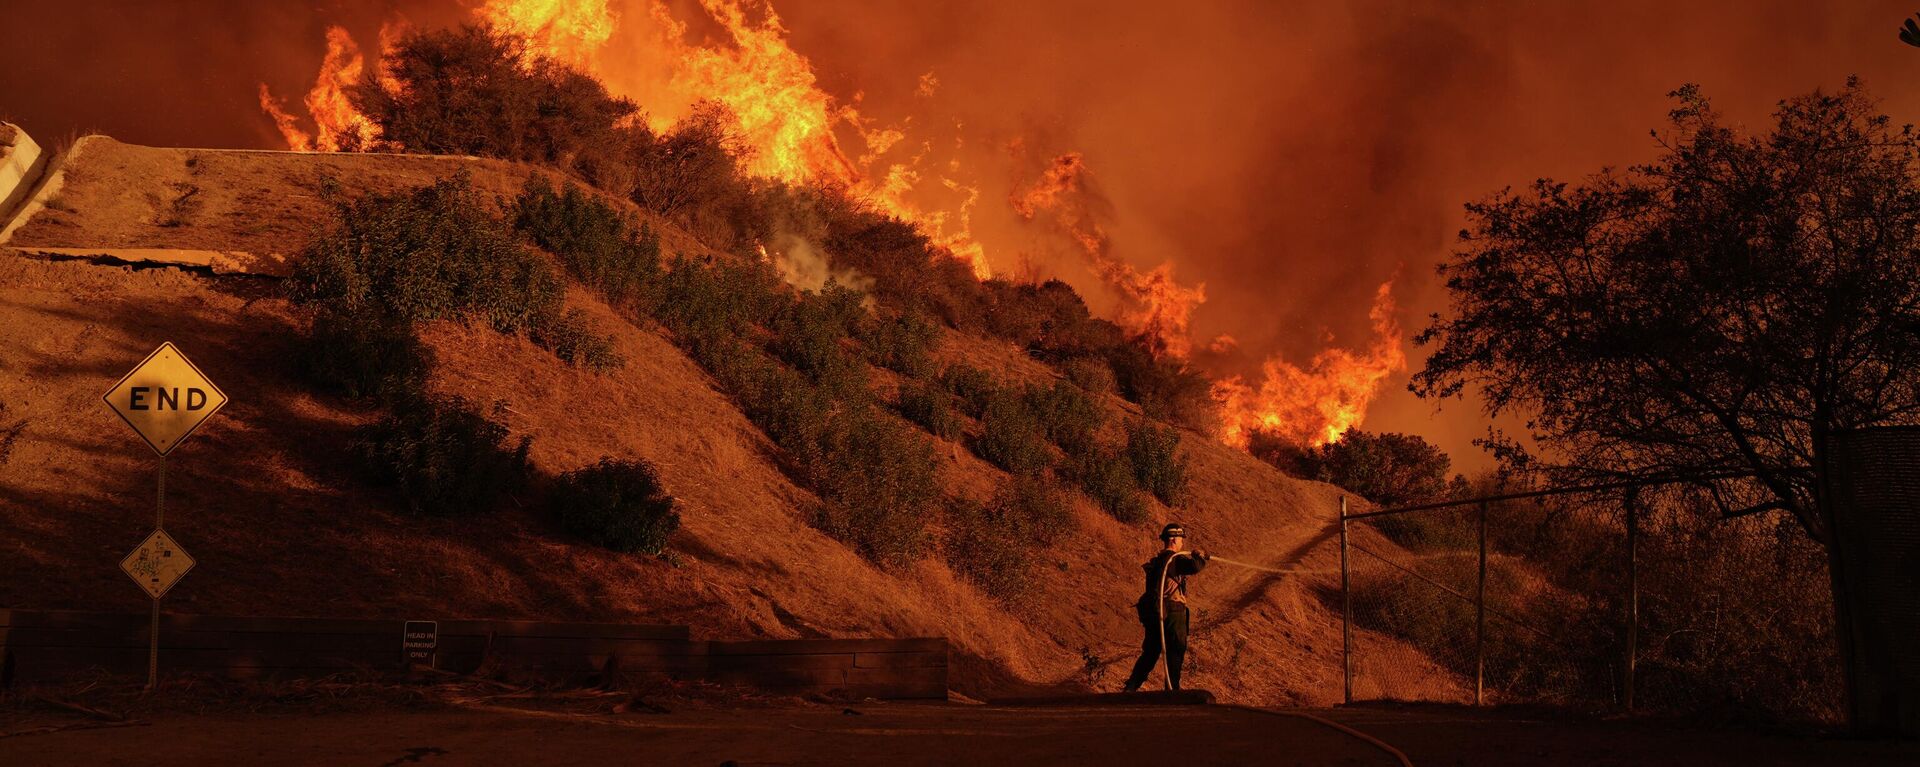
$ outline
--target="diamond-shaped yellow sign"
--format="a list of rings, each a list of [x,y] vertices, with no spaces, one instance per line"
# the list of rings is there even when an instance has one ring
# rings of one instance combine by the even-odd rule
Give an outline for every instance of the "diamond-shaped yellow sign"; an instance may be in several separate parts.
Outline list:
[[[163,529],[157,529],[121,562],[121,568],[155,600],[167,593],[196,563]]]
[[[107,404],[159,454],[165,456],[226,402],[228,398],[170,342],[165,342],[103,396]]]

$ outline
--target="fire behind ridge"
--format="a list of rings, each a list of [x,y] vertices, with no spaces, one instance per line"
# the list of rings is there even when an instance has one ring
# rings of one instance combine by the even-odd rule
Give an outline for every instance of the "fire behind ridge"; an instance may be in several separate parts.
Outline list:
[[[701,45],[662,0],[633,0],[623,12],[604,0],[490,0],[474,10],[474,19],[528,39],[528,55],[548,58],[593,74],[613,92],[642,103],[650,128],[663,132],[703,101],[718,102],[733,116],[748,173],[792,184],[827,184],[844,188],[882,211],[914,225],[984,280],[995,275],[987,247],[973,234],[972,217],[981,199],[978,169],[967,167],[952,148],[913,138],[911,120],[890,126],[861,114],[858,94],[848,103],[823,90],[809,60],[788,45],[786,29],[771,4],[752,18],[737,0],[700,0],[699,5],[726,40]],[[1238,376],[1223,377],[1212,390],[1221,410],[1220,440],[1243,449],[1257,430],[1303,446],[1324,446],[1359,424],[1385,380],[1407,367],[1390,280],[1379,286],[1369,313],[1374,337],[1362,352],[1330,345],[1302,366],[1275,355],[1263,361],[1257,386]],[[1076,151],[1053,156],[1035,178],[1017,184],[1006,202],[1018,219],[1065,234],[1089,269],[1120,300],[1115,322],[1146,337],[1160,356],[1186,361],[1194,351],[1191,316],[1206,299],[1205,284],[1180,284],[1170,260],[1146,271],[1114,254],[1109,217],[1086,158]],[[263,84],[259,103],[295,151],[361,151],[379,148],[380,127],[353,107],[345,90],[378,66],[341,26],[326,34],[326,53],[304,105],[315,128],[310,133]],[[916,98],[937,98],[937,73],[920,74]],[[405,29],[397,20],[381,28],[380,52],[384,53]],[[1222,335],[1209,346],[1230,349],[1234,340]],[[1009,152],[1022,150],[1020,139],[1012,140]]]

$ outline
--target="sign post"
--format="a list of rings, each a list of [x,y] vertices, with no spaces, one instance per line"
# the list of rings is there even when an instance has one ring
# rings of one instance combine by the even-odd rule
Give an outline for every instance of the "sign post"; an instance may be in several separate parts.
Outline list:
[[[167,455],[228,401],[226,396],[170,342],[165,342],[103,395],[103,401],[159,455],[154,530],[121,564],[123,570],[153,598],[150,631],[149,675],[146,689],[152,690],[157,683],[160,605],[163,595],[191,569],[195,561],[164,531]]]

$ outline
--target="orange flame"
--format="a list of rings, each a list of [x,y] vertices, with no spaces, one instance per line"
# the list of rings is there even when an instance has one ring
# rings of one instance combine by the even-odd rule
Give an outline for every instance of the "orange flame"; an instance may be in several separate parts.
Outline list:
[[[1364,355],[1340,348],[1329,348],[1316,355],[1304,370],[1275,355],[1263,364],[1263,380],[1257,391],[1236,376],[1216,383],[1212,392],[1221,406],[1224,443],[1245,449],[1255,431],[1271,434],[1299,445],[1315,447],[1338,441],[1348,430],[1361,423],[1371,401],[1387,377],[1406,368],[1406,361],[1389,280],[1378,287],[1369,315],[1376,338]]]
[[[366,64],[364,56],[347,31],[339,26],[331,26],[326,33],[327,50],[314,85],[305,98],[305,104],[317,130],[310,134],[298,127],[296,121],[263,83],[259,87],[259,98],[262,109],[271,116],[291,150],[331,152],[370,149],[378,143],[380,127],[353,107],[345,91],[361,80]],[[383,27],[382,38],[388,37],[388,28]]]
[[[617,18],[604,0],[519,0],[513,3],[495,0],[474,11],[482,20],[497,29],[515,34],[529,40],[529,53],[561,62],[578,69],[591,70],[596,53],[610,39],[617,24]]]
[[[312,136],[298,126],[297,118],[285,110],[283,101],[273,96],[268,86],[261,82],[258,86],[258,99],[262,110],[270,116],[290,149],[297,151],[312,151]]]
[[[653,128],[663,131],[700,101],[718,101],[733,116],[746,170],[753,175],[795,184],[823,183],[847,188],[888,214],[918,226],[935,243],[969,264],[977,277],[984,279],[992,274],[984,248],[969,233],[971,209],[978,196],[976,187],[943,175],[931,177],[920,170],[918,155],[904,162],[887,161],[891,152],[907,145],[905,131],[872,125],[854,106],[841,103],[821,89],[810,61],[787,45],[787,29],[770,5],[755,22],[737,0],[701,0],[700,7],[724,33],[725,41],[710,46],[689,42],[688,29],[662,0],[646,0],[648,12],[638,25],[652,36],[634,46],[647,48],[657,67],[636,66],[613,49],[622,22],[604,0],[490,0],[476,12],[485,21],[530,39],[529,52],[577,66],[647,105]],[[836,128],[856,134],[867,150],[855,160],[842,146]],[[930,191],[956,201],[950,209],[929,209],[911,201]],[[937,82],[930,73],[921,78],[921,93],[930,96]]]
[[[1009,201],[1015,212],[1026,220],[1034,220],[1041,212],[1051,213],[1055,222],[1077,241],[1094,268],[1096,275],[1124,299],[1118,323],[1135,333],[1144,334],[1162,354],[1184,359],[1191,353],[1191,315],[1206,300],[1204,284],[1186,287],[1174,280],[1171,261],[1144,273],[1111,253],[1111,241],[1100,222],[1096,207],[1097,197],[1088,187],[1088,172],[1081,154],[1070,153],[1057,157],[1034,186],[1023,193],[1016,189]]]
[[[614,91],[648,107],[651,127],[663,132],[705,100],[721,103],[732,115],[745,169],[756,176],[793,183],[841,186],[888,214],[914,225],[984,280],[992,275],[986,249],[970,231],[981,188],[954,160],[923,162],[936,153],[929,142],[913,140],[903,127],[883,126],[822,90],[809,60],[788,46],[786,29],[769,4],[758,6],[758,20],[750,19],[740,0],[699,0],[699,6],[722,33],[716,43],[695,42],[664,0],[624,0],[635,8],[624,20],[605,0],[488,0],[474,11],[479,19],[528,39],[528,53],[588,71]],[[1318,353],[1304,370],[1277,357],[1266,360],[1258,390],[1236,377],[1216,384],[1214,392],[1224,411],[1224,441],[1245,448],[1253,431],[1270,431],[1309,446],[1332,442],[1362,420],[1366,408],[1385,377],[1406,367],[1388,281],[1380,287],[1371,315],[1377,339],[1364,354],[1336,348]],[[1020,218],[1056,225],[1079,246],[1096,275],[1121,298],[1119,324],[1149,338],[1160,354],[1184,359],[1192,352],[1191,315],[1206,298],[1204,285],[1184,286],[1175,280],[1171,261],[1145,271],[1115,256],[1103,219],[1107,214],[1080,153],[1056,157],[1030,188],[1016,189],[1007,201]],[[260,103],[292,149],[314,151],[372,148],[379,140],[378,126],[352,108],[345,89],[361,79],[367,62],[343,28],[328,29],[326,58],[305,103],[317,130],[308,134],[263,85]],[[934,98],[940,81],[931,71],[918,77],[916,97]],[[842,134],[861,146],[857,156],[843,148]],[[1231,338],[1214,341],[1216,352],[1231,350]],[[382,50],[389,50],[388,29],[382,28]],[[383,87],[399,87],[382,73]]]

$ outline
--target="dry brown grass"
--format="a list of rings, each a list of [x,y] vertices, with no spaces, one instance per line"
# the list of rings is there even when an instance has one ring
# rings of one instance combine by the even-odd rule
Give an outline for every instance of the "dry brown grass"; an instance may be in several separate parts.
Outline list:
[[[228,393],[233,402],[174,455],[170,471],[169,528],[201,564],[168,598],[168,609],[184,612],[405,618],[422,615],[685,623],[703,638],[941,635],[951,639],[954,688],[976,697],[1084,682],[1089,660],[1112,686],[1137,647],[1139,629],[1132,611],[1156,528],[1177,514],[1149,499],[1146,523],[1126,527],[1081,498],[1073,502],[1074,532],[1027,564],[1035,591],[1028,607],[1010,611],[932,558],[887,572],[807,524],[814,499],[780,473],[772,446],[699,367],[653,329],[637,327],[577,288],[566,299],[606,329],[627,367],[606,374],[568,365],[523,339],[451,323],[428,324],[422,335],[441,360],[431,388],[502,406],[500,418],[516,435],[531,435],[533,467],[549,477],[607,457],[648,459],[682,505],[683,527],[667,547],[675,563],[579,546],[527,507],[460,523],[405,516],[391,497],[363,485],[345,449],[351,430],[373,416],[356,404],[307,390],[289,364],[298,316],[265,281],[4,258],[0,267],[0,427],[20,434],[0,468],[0,606],[140,611],[147,603],[115,564],[147,532],[155,460],[98,401],[99,393],[162,340],[173,340]],[[180,164],[189,153],[96,142],[69,189],[76,212],[37,220],[23,232],[41,243],[82,240],[292,252],[325,208],[310,192],[322,169],[367,188],[416,183],[468,160],[205,154],[200,208],[185,226],[155,228],[138,198],[116,194],[115,174],[132,174],[128,187],[164,182],[186,168],[141,174],[141,163]],[[1339,697],[1339,625],[1325,598],[1336,578],[1216,567],[1196,581],[1195,681],[1236,702],[1327,704]],[[1178,513],[1200,547],[1270,566],[1325,570],[1338,564],[1330,535],[1338,489],[1286,477],[1259,460],[1188,431],[1190,493]],[[1006,343],[946,332],[934,358],[987,368],[1008,383],[1051,383],[1058,374]],[[946,493],[984,500],[1008,478],[952,442],[943,442],[939,478]],[[1099,440],[1118,445],[1137,407],[1103,393],[1094,396],[1110,416]],[[529,171],[504,165],[508,172],[474,174],[481,188],[515,192]],[[685,234],[656,223],[668,243]]]

